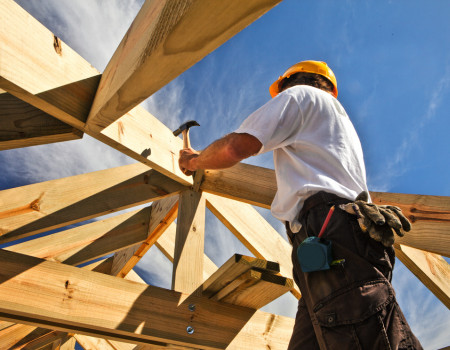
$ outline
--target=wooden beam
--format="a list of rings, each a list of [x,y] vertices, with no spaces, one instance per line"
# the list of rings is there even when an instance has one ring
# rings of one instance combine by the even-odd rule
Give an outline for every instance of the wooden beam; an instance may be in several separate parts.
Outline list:
[[[155,244],[158,249],[173,263],[175,246],[176,228],[176,224],[172,223],[164,233],[158,240]],[[203,256],[203,280],[208,279],[217,269],[217,267],[205,253]]]
[[[24,338],[31,333],[36,329],[36,327],[29,325],[16,324],[12,324],[11,326],[0,331],[0,349],[10,349],[16,344],[23,338]]]
[[[225,2],[205,0],[187,1],[153,1],[147,0],[142,7],[107,66],[101,81],[89,115],[88,127],[102,129],[109,125],[222,44],[280,2],[282,0],[229,0]]]
[[[34,234],[89,219],[98,216],[159,199],[180,192],[185,187],[142,164],[138,163],[131,165],[34,184],[8,190],[0,191],[0,202],[2,206],[0,213],[0,243],[11,241]]]
[[[112,346],[106,339],[98,338],[93,337],[79,334],[75,334],[74,336],[76,340],[84,350],[118,350]]]
[[[293,284],[293,280],[288,278],[262,271],[252,268],[235,279],[210,298],[213,300],[222,301],[237,305],[258,309],[266,305],[292,289]]]
[[[447,308],[450,308],[450,265],[440,256],[429,252],[425,252],[417,249],[401,245],[396,245],[396,255],[399,259]]]
[[[142,209],[122,214],[102,220],[83,225],[77,227],[10,246],[4,249],[44,259],[61,262],[71,265],[76,265],[96,259],[124,248],[132,246],[143,241],[147,238],[150,215],[150,206]]]
[[[209,194],[206,197],[208,208],[255,256],[259,258],[278,262],[280,266],[281,275],[293,279],[291,257],[292,247],[287,241],[283,239],[277,231],[252,207],[248,204]],[[301,294],[297,286],[293,286],[292,292],[296,298],[300,298]]]
[[[187,190],[180,194],[176,233],[173,267],[172,282],[172,289],[178,291],[188,294],[195,292],[201,294],[201,290],[197,290],[201,285],[203,281],[203,267],[204,245],[205,223],[205,199],[200,192],[195,192],[191,190]]]
[[[36,108],[10,94],[5,92],[0,94],[0,150],[11,149],[51,143],[80,139],[83,133],[77,129],[64,123],[59,120]]]
[[[276,179],[274,170],[242,163],[240,163],[230,168],[219,170],[206,170],[200,189],[206,192],[214,194],[269,209],[277,190]]]
[[[258,309],[281,296],[291,289],[293,285],[293,280],[277,275],[279,271],[279,264],[261,259],[244,256],[236,254],[231,258],[204,282],[202,286],[202,294],[213,300],[228,302],[237,305]]]
[[[448,257],[450,257],[450,197],[446,196],[437,196],[393,193],[371,192],[371,196],[374,203],[382,205],[388,204],[398,206],[409,219],[412,223],[412,231],[406,234],[401,238],[396,238],[397,243]]]
[[[406,194],[371,192],[371,196],[374,203],[384,205],[398,205],[413,223],[413,229],[402,238],[398,238],[398,243],[445,256],[450,258],[450,196],[437,196]],[[274,170],[241,163],[229,169],[206,171],[204,180],[200,187],[203,191],[255,205],[265,208],[269,208],[277,190]]]
[[[47,333],[39,336],[32,340],[26,343],[22,342],[19,344],[15,344],[14,349],[17,350],[22,349],[26,350],[30,350],[47,349],[47,347],[52,350],[53,349],[63,350],[64,349],[69,350],[71,343],[73,344],[72,349],[74,348],[74,343],[70,340],[71,336],[69,336],[66,332],[50,331]],[[43,331],[41,328],[39,331]]]
[[[138,244],[122,250],[118,252],[114,255],[113,264],[111,272],[111,275],[122,277],[125,277],[159,238],[176,218],[178,210],[178,196],[173,196],[159,200],[152,203],[150,221],[147,230],[147,236],[144,241]]]
[[[229,259],[223,265],[202,284],[203,295],[209,298],[214,295],[235,279],[252,268],[257,268],[269,271],[275,274],[280,271],[280,267],[278,263],[256,258],[235,254]]]
[[[2,42],[2,55],[0,59],[0,87],[11,94],[37,108],[80,130],[85,131],[85,123],[100,80],[100,73],[86,61],[12,0],[5,0],[0,3],[0,42]],[[138,106],[101,132],[90,130],[87,134],[166,175],[186,185],[192,184],[192,178],[184,175],[178,167],[178,154],[182,146],[181,138],[173,136],[172,131],[143,108]],[[58,50],[54,48],[55,43]]]
[[[285,349],[292,329],[293,320],[280,317],[229,304],[216,302],[193,295],[180,304],[181,294],[176,292],[124,280],[109,276],[4,250],[0,251],[0,318],[11,321],[27,323],[63,331],[68,331],[132,342],[147,343],[155,345],[169,343],[206,349],[216,348],[223,349],[239,335],[239,349],[254,349],[261,345],[273,344],[272,349]],[[190,325],[196,330],[193,334],[188,334],[185,328]],[[189,304],[196,304],[195,311],[189,311]],[[277,339],[281,334],[284,340]]]

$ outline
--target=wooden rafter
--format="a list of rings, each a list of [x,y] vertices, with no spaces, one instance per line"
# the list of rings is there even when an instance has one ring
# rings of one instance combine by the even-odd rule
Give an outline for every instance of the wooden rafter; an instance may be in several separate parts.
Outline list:
[[[0,91],[0,150],[12,149],[58,142],[81,139],[83,133],[77,129],[51,116],[8,93]]]
[[[67,225],[155,200],[178,193],[185,187],[142,164],[135,164],[51,181],[0,191],[0,201],[2,205],[0,213],[0,242],[6,242]]]
[[[429,252],[425,252],[411,247],[401,245],[397,245],[396,250],[396,255],[408,269],[410,269],[423,284],[448,308],[450,308],[450,265],[441,256]]]
[[[105,219],[97,221],[59,232],[30,240],[10,246],[4,249],[36,257],[64,263],[70,265],[76,265],[81,264],[142,242],[147,238],[151,207],[129,212]]]
[[[0,299],[0,318],[68,331],[138,342],[152,342],[152,345],[136,346],[109,340],[98,340],[95,346],[100,349],[158,349],[168,344],[175,349],[185,349],[192,346],[204,348],[223,348],[231,341],[227,349],[285,348],[293,323],[292,319],[215,304],[203,296],[182,294],[148,286],[137,286],[110,276],[99,278],[96,273],[33,258],[19,253],[76,264],[119,250],[118,255],[86,268],[108,274],[128,277],[143,282],[130,270],[157,239],[156,245],[178,266],[186,266],[190,258],[203,262],[179,272],[180,291],[189,293],[217,269],[204,253],[200,239],[191,245],[193,251],[183,252],[181,247],[194,230],[180,218],[177,239],[173,222],[177,210],[171,204],[163,205],[169,212],[156,214],[153,210],[158,203],[172,203],[175,194],[186,190],[193,180],[183,175],[177,165],[181,140],[173,136],[170,130],[141,107],[136,105],[272,7],[281,0],[232,0],[219,5],[208,0],[180,1],[147,1],[111,60],[103,76],[88,63],[11,0],[0,1],[0,40],[3,44],[0,59],[0,89],[0,115],[0,149],[61,141],[86,132],[97,139],[145,164],[141,164],[6,190],[0,192],[0,244],[154,200],[151,216],[148,208],[10,247],[11,252],[0,250]],[[450,197],[409,195],[372,192],[374,203],[399,205],[413,223],[413,230],[404,237],[397,239],[397,256],[446,306],[450,308],[449,265],[440,255],[450,257]],[[258,257],[280,261],[281,266],[290,276],[290,249],[272,227],[248,205],[212,196],[207,207]],[[276,191],[274,170],[239,163],[231,169],[206,171],[200,189],[217,195],[268,208]],[[235,300],[242,296],[240,287],[252,279],[263,281],[273,275],[251,270],[238,278],[217,296],[216,300]],[[0,321],[0,348],[35,330],[34,326],[14,324]],[[190,319],[201,324],[194,337],[165,326],[165,320],[177,327]],[[53,337],[64,333],[45,331],[45,336],[37,335],[27,345],[52,347]],[[205,312],[200,315],[178,309],[193,301]],[[101,317],[95,320],[89,317],[93,301]],[[67,349],[73,349],[74,338],[69,334],[64,340]],[[182,281],[194,270],[195,282],[188,285]],[[124,303],[114,302],[116,293],[126,294]],[[220,332],[213,337],[203,332],[219,328]],[[86,335],[78,335],[79,341],[92,341]],[[277,249],[276,253],[267,249],[268,242]],[[251,220],[243,221],[239,216],[249,216]],[[91,293],[100,287],[105,291]],[[40,289],[49,293],[36,293]]]
[[[96,69],[58,38],[56,40],[53,34],[12,0],[8,0],[0,2],[0,40],[2,44],[2,55],[0,59],[0,88],[35,107],[80,130],[85,131],[87,118],[101,75]],[[183,146],[180,138],[173,136],[172,131],[142,107],[137,106],[101,132],[91,130],[86,133],[133,158],[186,185],[191,184],[192,180],[180,171],[177,164],[178,152]],[[62,51],[54,50],[55,39]]]
[[[112,275],[121,277],[125,277],[139,261],[143,256],[159,238],[165,231],[171,223],[175,220],[178,209],[178,196],[173,196],[153,202],[151,208],[150,222],[147,229],[147,233],[145,239],[136,245],[124,249],[116,253],[114,257],[111,272]]]
[[[280,2],[281,0],[242,0],[215,1],[206,0],[186,1],[173,1],[169,0],[157,1],[148,0],[144,4],[107,66],[101,80],[88,120],[88,128],[102,129],[109,125],[219,46]]]

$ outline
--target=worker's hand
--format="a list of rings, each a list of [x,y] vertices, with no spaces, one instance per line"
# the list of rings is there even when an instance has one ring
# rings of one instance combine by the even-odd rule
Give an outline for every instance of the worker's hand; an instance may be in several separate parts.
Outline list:
[[[394,231],[398,236],[403,237],[405,233],[411,231],[411,224],[398,207],[387,205],[382,206],[367,202],[368,198],[368,194],[363,191],[356,199],[354,202],[338,206],[349,213],[357,216],[359,225],[363,232],[367,232],[370,237],[388,247],[392,246],[395,240]]]
[[[179,162],[179,166],[182,172],[186,175],[192,175],[197,169],[193,164],[192,159],[196,158],[199,156],[199,152],[191,148],[188,148],[180,150]]]

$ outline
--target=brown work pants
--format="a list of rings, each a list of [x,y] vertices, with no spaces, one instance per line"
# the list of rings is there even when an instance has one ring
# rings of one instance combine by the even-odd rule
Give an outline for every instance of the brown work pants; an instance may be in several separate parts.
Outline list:
[[[303,226],[300,232],[293,234],[287,226],[288,235],[293,245],[293,262],[294,278],[302,293],[302,297],[299,302],[295,324],[288,350],[325,349],[329,350],[370,349],[422,349],[418,340],[413,334],[395,298],[395,294],[391,285],[392,273],[395,260],[394,250],[374,241],[361,231],[355,217],[336,207],[323,237],[332,242],[333,259],[346,259],[343,263],[332,267],[328,270],[303,273],[298,262],[296,251],[301,242],[308,236],[317,236],[331,206],[349,201],[324,192],[320,192],[307,199],[299,217]]]

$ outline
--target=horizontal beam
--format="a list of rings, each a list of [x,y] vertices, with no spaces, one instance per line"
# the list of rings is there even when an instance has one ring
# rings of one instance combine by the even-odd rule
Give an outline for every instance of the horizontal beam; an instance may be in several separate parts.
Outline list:
[[[203,181],[200,187],[201,190],[224,197],[244,202],[250,204],[269,209],[275,195],[277,188],[275,173],[273,169],[264,168],[243,163],[240,163],[230,168],[219,170],[206,170]]]
[[[182,295],[176,292],[128,281],[89,271],[16,253],[0,250],[0,319],[31,324],[54,329],[133,342],[155,344],[172,343],[206,349],[223,349],[238,336],[245,338],[240,349],[253,349],[260,344],[274,343],[273,349],[285,349],[290,335],[293,320],[280,317],[229,304],[211,301],[203,297],[191,296],[179,305]],[[196,331],[190,335],[185,331],[189,324]],[[189,311],[189,304],[196,304],[195,311]],[[281,333],[284,341],[278,339]],[[266,331],[269,324],[270,332]]]
[[[77,129],[55,118],[6,92],[0,93],[0,150],[4,150],[58,142],[74,140],[82,138],[83,133]]]
[[[439,196],[391,193],[375,192],[371,192],[371,196],[374,203],[384,205],[388,204],[397,206],[401,208],[404,214],[408,217],[412,224],[412,231],[408,233],[403,237],[395,239],[397,243],[448,257],[450,257],[450,197],[446,196]]]
[[[143,108],[138,106],[101,132],[97,130],[86,130],[86,120],[100,80],[101,74],[86,61],[12,0],[5,0],[0,3],[0,42],[2,42],[2,55],[0,59],[0,88],[35,107],[80,130],[158,171],[186,185],[192,184],[192,179],[182,173],[178,166],[178,154],[183,145],[180,137],[175,137],[167,127]]]
[[[394,205],[399,206],[413,224],[413,229],[402,238],[398,238],[398,243],[445,256],[450,258],[450,197],[440,196],[371,192],[371,196],[374,203],[382,205]],[[274,170],[241,163],[231,168],[220,170],[207,170],[200,188],[205,191],[220,196],[237,200],[265,208],[270,208],[277,189]]]
[[[0,243],[7,242],[95,217],[152,201],[180,192],[185,187],[142,164],[138,163],[130,165],[44,182],[6,190],[0,191],[0,202],[2,206],[0,213]]]
[[[109,125],[204,57],[280,2],[282,0],[233,0],[212,2],[208,0],[184,1],[153,1],[147,0],[142,7],[107,66],[103,75],[89,115],[88,127],[103,129]]]
[[[429,252],[425,252],[417,249],[401,245],[396,245],[395,253],[398,258],[447,308],[450,308],[450,265],[440,256]]]

